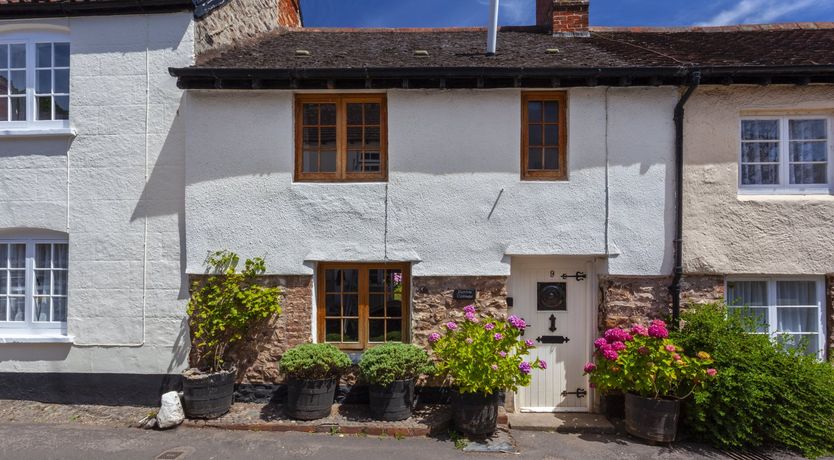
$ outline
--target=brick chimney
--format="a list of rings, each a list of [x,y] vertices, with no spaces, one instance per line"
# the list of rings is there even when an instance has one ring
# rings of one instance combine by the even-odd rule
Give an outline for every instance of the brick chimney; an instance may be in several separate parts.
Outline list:
[[[584,37],[589,36],[589,0],[536,0],[536,15],[537,25],[546,29],[555,35],[564,36],[573,36]]]

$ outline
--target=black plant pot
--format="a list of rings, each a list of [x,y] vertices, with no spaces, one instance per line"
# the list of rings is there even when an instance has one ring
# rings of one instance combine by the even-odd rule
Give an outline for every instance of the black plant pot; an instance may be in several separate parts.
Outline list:
[[[647,398],[629,393],[625,397],[625,421],[626,431],[632,435],[649,441],[667,443],[672,442],[676,439],[681,404],[680,400],[668,400]]]
[[[234,399],[234,385],[236,378],[236,369],[232,369],[210,374],[198,374],[187,371],[183,374],[183,394],[185,415],[189,418],[212,419],[220,417],[229,411]]]
[[[414,397],[414,388],[415,384],[413,379],[407,380],[395,381],[390,384],[385,386],[373,384],[369,386],[368,392],[369,396],[369,408],[372,416],[378,420],[389,421],[398,421],[407,419],[411,416]]]
[[[286,406],[287,414],[294,419],[303,420],[314,420],[326,417],[330,415],[338,383],[336,378],[330,379],[318,380],[300,380],[292,379],[287,382],[287,399]]]
[[[485,436],[490,435],[495,432],[497,425],[498,408],[500,400],[500,393],[498,392],[489,395],[485,395],[478,393],[462,393],[454,392],[452,398],[452,410],[454,423],[457,430],[466,435],[475,436]]]
[[[610,393],[603,396],[605,413],[608,418],[620,419],[624,419],[625,415],[625,395],[621,393]]]

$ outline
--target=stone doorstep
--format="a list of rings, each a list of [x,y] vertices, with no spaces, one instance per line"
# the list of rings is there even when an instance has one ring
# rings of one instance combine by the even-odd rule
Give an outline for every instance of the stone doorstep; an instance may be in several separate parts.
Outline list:
[[[514,413],[508,415],[510,428],[519,430],[536,431],[550,431],[562,433],[607,434],[613,434],[617,432],[615,427],[603,414],[579,413]]]

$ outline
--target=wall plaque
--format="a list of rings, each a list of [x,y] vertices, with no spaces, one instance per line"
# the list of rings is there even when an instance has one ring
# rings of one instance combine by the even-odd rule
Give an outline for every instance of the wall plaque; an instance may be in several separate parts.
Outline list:
[[[453,293],[453,298],[456,300],[476,300],[477,293],[476,289],[455,289]]]

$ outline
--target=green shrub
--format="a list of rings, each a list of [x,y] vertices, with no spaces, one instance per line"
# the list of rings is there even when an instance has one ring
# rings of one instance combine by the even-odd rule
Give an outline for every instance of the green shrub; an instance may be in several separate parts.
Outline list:
[[[684,326],[673,338],[686,350],[702,350],[710,353],[719,372],[713,384],[696,392],[687,409],[685,425],[697,438],[723,448],[752,447],[775,443],[794,449],[809,457],[814,457],[834,452],[834,368],[829,364],[784,347],[764,334],[749,334],[745,331],[755,329],[755,319],[738,312],[728,313],[725,306],[718,304],[696,306],[683,314]]]
[[[384,386],[398,380],[408,380],[431,372],[432,368],[428,354],[424,349],[413,345],[400,343],[390,343],[377,346],[364,352],[359,363],[360,371],[369,383]]]
[[[347,355],[331,344],[320,343],[316,344],[309,343],[296,346],[286,351],[281,358],[279,364],[280,370],[289,377],[300,380],[318,380],[336,378],[346,371],[353,364]]]
[[[187,308],[193,341],[193,345],[198,367],[213,372],[221,370],[229,346],[245,337],[251,326],[281,313],[280,302],[283,291],[278,287],[268,287],[258,284],[258,276],[265,274],[265,262],[262,258],[247,259],[241,272],[236,271],[240,256],[228,251],[218,251],[209,255],[206,261],[208,276],[195,282],[192,287],[192,294]]]

